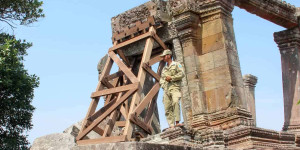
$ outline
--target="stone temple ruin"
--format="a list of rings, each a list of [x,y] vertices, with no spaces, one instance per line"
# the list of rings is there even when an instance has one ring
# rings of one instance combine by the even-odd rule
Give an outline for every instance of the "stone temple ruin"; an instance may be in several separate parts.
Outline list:
[[[112,18],[112,41],[114,45],[109,51],[109,55],[104,58],[97,69],[101,71],[105,68],[107,60],[113,59],[114,62],[126,64],[124,73],[119,72],[108,77],[126,75],[128,79],[122,79],[122,83],[131,80],[127,71],[131,72],[135,75],[140,74],[141,70],[148,71],[149,75],[144,73],[143,85],[129,86],[137,89],[140,98],[135,105],[124,104],[124,108],[119,105],[108,111],[116,102],[101,111],[96,115],[95,110],[89,109],[87,116],[82,122],[72,126],[60,136],[65,136],[73,142],[67,146],[62,144],[63,148],[77,150],[100,149],[148,149],[272,149],[300,149],[300,106],[296,105],[300,97],[300,24],[300,9],[281,0],[152,0],[144,4],[129,10]],[[286,30],[274,33],[274,38],[281,52],[284,104],[284,126],[280,132],[256,127],[255,98],[255,86],[258,79],[252,75],[246,75],[242,76],[240,66],[233,25],[232,12],[236,6],[271,22],[286,28]],[[184,66],[185,76],[182,82],[182,98],[181,105],[185,126],[177,127],[173,130],[160,131],[157,107],[155,102],[157,97],[156,93],[152,94],[151,103],[141,109],[138,104],[142,97],[147,97],[156,86],[155,79],[159,78],[159,72],[151,72],[151,65],[160,61],[157,56],[167,47],[173,51],[176,60]],[[100,84],[105,84],[107,89],[102,93],[97,90],[91,97],[94,98],[106,92],[112,95],[106,97],[106,101],[110,100],[113,94],[108,92],[109,88],[118,85],[112,81],[104,81],[101,77],[105,72],[100,72]],[[42,136],[34,142],[32,149],[42,149],[46,141]],[[132,42],[134,38],[142,36],[146,34],[157,41],[152,41],[151,48],[147,48],[150,40],[144,37]],[[140,116],[132,117],[133,107],[138,108]],[[121,59],[118,59],[111,53],[114,49]],[[136,100],[129,95],[127,99],[131,102]],[[147,50],[148,60],[143,59]],[[106,113],[109,114],[104,117],[100,114]],[[103,120],[95,123],[99,117]],[[140,121],[141,118],[149,122]],[[149,53],[147,49],[153,49]],[[94,106],[92,101],[90,108]],[[51,146],[59,146],[57,143]],[[121,115],[117,115],[118,110]],[[149,118],[149,109],[151,113]],[[122,66],[118,65],[122,70]]]

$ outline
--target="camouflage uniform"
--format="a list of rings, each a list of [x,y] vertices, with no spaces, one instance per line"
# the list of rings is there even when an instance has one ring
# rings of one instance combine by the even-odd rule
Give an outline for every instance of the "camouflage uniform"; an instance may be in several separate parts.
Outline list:
[[[173,61],[172,62],[169,66],[165,66],[162,71],[160,82],[161,87],[164,89],[164,94],[163,101],[165,109],[165,115],[168,122],[169,126],[174,126],[175,121],[180,121],[180,105],[181,93],[180,89],[181,81],[184,76],[183,68],[182,67],[180,63]],[[170,82],[166,81],[165,79],[168,75],[172,78]]]

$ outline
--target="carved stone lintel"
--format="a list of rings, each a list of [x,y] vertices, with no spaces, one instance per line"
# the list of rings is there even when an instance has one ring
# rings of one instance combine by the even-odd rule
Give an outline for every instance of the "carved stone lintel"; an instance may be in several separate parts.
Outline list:
[[[296,11],[296,7],[295,6],[280,0],[235,0],[235,5],[247,11],[263,18],[276,24],[286,28],[292,28],[297,26],[298,22],[297,23],[297,18],[295,15]]]
[[[233,10],[234,4],[234,0],[191,0],[169,0],[168,4],[169,6],[170,13],[172,16],[176,16],[185,12],[190,11],[195,12],[193,13],[208,15],[217,11],[220,9],[230,12]]]

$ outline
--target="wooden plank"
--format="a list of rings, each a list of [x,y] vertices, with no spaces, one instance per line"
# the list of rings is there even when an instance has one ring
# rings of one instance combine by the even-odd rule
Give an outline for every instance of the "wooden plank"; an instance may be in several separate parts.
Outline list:
[[[119,67],[129,79],[132,83],[134,83],[139,82],[139,81],[130,69],[121,61],[113,51],[109,52],[109,55]]]
[[[92,93],[91,97],[93,98],[101,96],[110,94],[117,93],[130,90],[131,89],[136,89],[138,87],[138,83],[135,83],[131,84],[122,86],[109,89],[107,89],[99,91]]]
[[[157,100],[157,98],[154,98],[151,102],[151,103],[147,111],[146,116],[144,120],[144,121],[146,124],[150,124],[152,122],[149,122],[151,119],[153,115],[155,108]]]
[[[116,87],[112,85],[108,80],[104,79],[103,79],[101,83],[109,89],[111,88],[115,88]]]
[[[106,98],[104,105],[105,106],[113,99],[111,98],[115,98],[113,97],[117,95],[113,94],[110,94],[112,95],[107,95]],[[112,83],[112,84],[115,88],[119,82],[119,80],[114,80]]]
[[[105,66],[104,67],[103,71],[99,79],[100,82],[99,83],[96,89],[96,91],[102,90],[104,88],[101,83],[101,82],[105,76],[106,76],[110,73],[113,63],[113,59],[112,61],[111,57],[108,56],[108,58]]]
[[[112,67],[113,63],[112,59],[109,56],[108,58],[105,65],[102,73],[99,79],[98,85],[97,86],[96,91],[98,91],[104,88],[102,84],[101,83],[102,79],[109,74],[110,71]],[[88,107],[88,111],[86,115],[81,128],[79,133],[80,133],[84,130],[87,123],[87,119],[94,113],[97,107],[99,100],[99,98],[94,98],[90,104],[89,109]]]
[[[140,127],[149,134],[152,134],[151,131],[150,127],[138,118],[136,115],[132,114],[130,118],[130,122],[131,120],[132,122]]]
[[[145,62],[143,65],[143,69],[144,69],[153,77],[159,82],[160,80],[160,76],[153,71],[150,67],[151,66],[148,66]]]
[[[142,65],[140,65],[138,75],[138,80],[140,83],[140,85],[136,93],[134,94],[130,104],[129,117],[133,112],[133,111],[139,102],[141,97],[140,97],[142,92],[145,80],[146,75],[146,71],[142,68]],[[150,59],[153,47],[154,41],[152,38],[148,38],[144,49],[143,56],[141,62],[141,64],[148,62]],[[126,135],[127,139],[131,139],[133,128],[133,127],[130,121],[128,120],[127,119],[123,135]],[[149,33],[155,33],[155,30],[152,26],[149,30]]]
[[[95,113],[88,118],[89,121],[94,121],[96,119],[107,110],[114,104],[115,104],[115,103],[117,99],[116,98],[111,101],[106,105],[100,109]]]
[[[134,110],[133,113],[137,115],[138,117],[140,114],[146,107],[151,101],[153,98],[158,92],[160,88],[160,86],[158,82],[157,82],[148,93],[141,102]]]
[[[98,127],[96,127],[92,130],[94,131],[100,135],[102,136],[104,131],[102,131],[104,130]]]
[[[132,89],[127,92],[126,93],[126,94],[122,96],[120,100],[116,102],[106,111],[102,114],[95,120],[94,120],[92,124],[82,131],[76,138],[77,141],[82,139],[85,136],[95,127],[100,123],[113,111],[118,107],[133,94],[134,94],[134,92],[138,89]]]
[[[162,61],[162,57],[160,55],[163,53],[158,53],[160,54],[150,59],[150,61],[148,63],[149,66],[151,66],[158,62]]]
[[[125,127],[126,121],[117,121],[115,125],[119,127]]]
[[[156,105],[158,94],[158,92],[151,102],[150,106],[147,111],[146,116],[144,120],[144,122],[150,125],[152,121],[153,115],[154,110]],[[160,62],[159,66],[157,70],[157,74],[159,74],[160,75],[162,71],[164,66],[165,66],[165,62],[164,61],[160,61]]]
[[[147,33],[140,35],[134,38],[127,41],[121,43],[114,46],[109,49],[109,52],[112,51],[119,49],[130,44],[134,43],[138,41],[149,37],[153,35],[151,32],[147,32]]]
[[[106,80],[108,80],[109,81],[116,78],[120,77],[124,75],[123,71],[119,71],[115,73],[107,76],[103,79]]]
[[[115,111],[111,113],[109,121],[108,121],[103,134],[103,137],[107,137],[110,136],[116,121],[117,116],[119,115],[119,111],[117,110],[115,110]]]
[[[161,73],[166,63],[164,61],[160,61],[159,66],[157,72],[158,75],[161,76]]]
[[[153,35],[153,38],[157,41],[155,42],[159,43],[159,45],[165,49],[169,49],[168,48],[165,44],[159,37],[156,33]]]
[[[130,64],[130,63],[128,59],[120,48],[119,50],[118,48],[117,52],[122,59],[126,64],[128,67]]]
[[[96,139],[80,140],[77,141],[77,144],[80,145],[98,144],[103,143],[108,143],[121,142],[126,140],[126,136],[121,135],[123,136],[115,136],[102,138]]]
[[[109,120],[104,130],[103,137],[105,137],[110,136],[112,131],[117,118],[117,117],[120,113],[118,110],[118,109],[114,111],[110,114],[110,116]],[[119,101],[122,95],[122,93],[119,93],[118,96],[117,101]]]
[[[122,105],[120,109],[121,114],[124,116],[125,120],[129,119],[128,118],[128,112],[126,110],[125,106]]]
[[[92,130],[94,131],[100,135],[102,136],[104,131],[104,130],[99,127],[96,127]],[[91,124],[91,122],[89,120],[87,123],[87,126]]]

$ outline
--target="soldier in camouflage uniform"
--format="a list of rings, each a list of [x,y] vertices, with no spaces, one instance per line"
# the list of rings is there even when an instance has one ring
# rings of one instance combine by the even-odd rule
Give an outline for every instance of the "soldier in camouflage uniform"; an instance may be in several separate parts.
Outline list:
[[[167,65],[163,68],[160,80],[160,84],[164,91],[163,104],[164,102],[165,111],[165,115],[167,120],[170,127],[173,128],[176,122],[176,126],[179,126],[183,124],[179,124],[180,120],[180,105],[181,93],[180,89],[181,81],[184,76],[184,74],[183,69],[181,64],[172,60],[172,52],[168,49],[164,50],[163,54],[159,56],[163,57],[163,61],[167,62]]]

